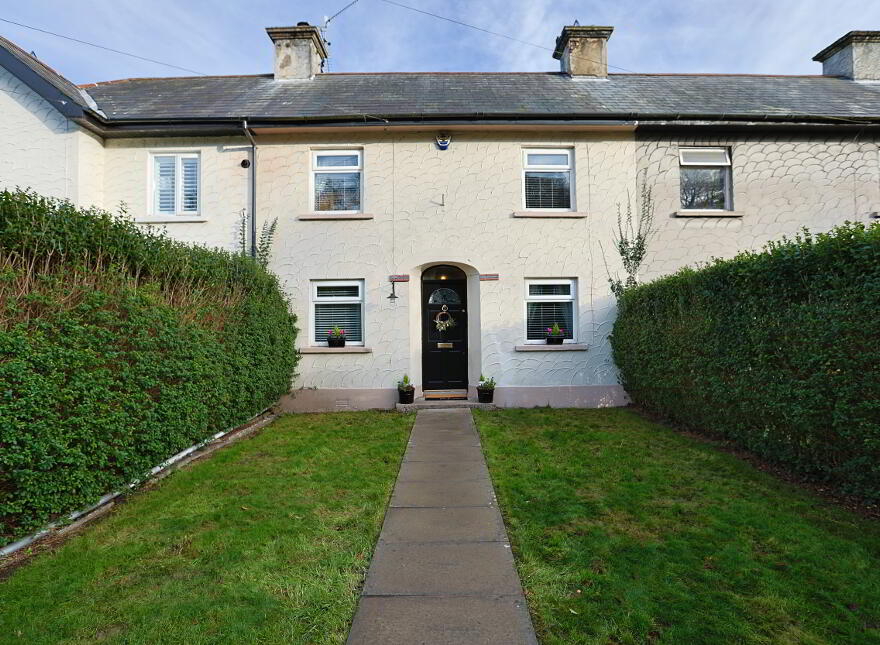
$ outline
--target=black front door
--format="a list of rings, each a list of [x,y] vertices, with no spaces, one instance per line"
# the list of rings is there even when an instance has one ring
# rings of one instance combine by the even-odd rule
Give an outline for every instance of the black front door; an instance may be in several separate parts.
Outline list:
[[[453,266],[442,265],[429,268],[422,275],[422,348],[423,390],[466,389],[468,385],[467,372],[467,284],[464,272]]]

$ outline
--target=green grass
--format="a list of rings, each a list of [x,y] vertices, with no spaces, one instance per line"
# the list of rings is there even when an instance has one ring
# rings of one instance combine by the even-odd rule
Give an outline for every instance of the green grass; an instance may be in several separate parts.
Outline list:
[[[474,411],[539,638],[546,644],[676,644],[880,644],[880,522],[863,519],[763,473],[737,458],[622,409],[584,410]]]
[[[0,643],[187,643],[344,643],[412,422],[411,416],[383,413],[340,413],[283,417],[251,439],[241,441],[161,481],[155,488],[137,494],[115,512],[50,554],[40,555],[0,584]]]

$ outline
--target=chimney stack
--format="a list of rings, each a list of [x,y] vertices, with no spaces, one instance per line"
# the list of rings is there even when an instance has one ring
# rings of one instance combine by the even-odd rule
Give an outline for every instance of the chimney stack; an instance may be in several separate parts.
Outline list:
[[[265,30],[273,42],[275,51],[274,62],[274,80],[299,79],[306,79],[311,78],[322,71],[323,62],[328,56],[326,45],[317,27],[311,25],[306,22],[300,22],[296,26],[288,27],[270,27]]]
[[[880,80],[880,31],[850,31],[814,56],[813,60],[822,63],[824,76],[838,76],[853,80]]]
[[[607,42],[613,31],[613,26],[583,26],[575,25],[564,27],[561,34],[557,39],[553,57],[560,60],[562,72],[575,76],[606,78],[608,73],[607,56]]]

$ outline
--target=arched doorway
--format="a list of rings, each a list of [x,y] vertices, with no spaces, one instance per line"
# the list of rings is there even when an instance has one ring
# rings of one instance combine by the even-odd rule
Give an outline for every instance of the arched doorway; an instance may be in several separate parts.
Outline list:
[[[468,381],[467,277],[460,268],[449,265],[436,265],[423,270],[422,277],[422,382],[426,397],[430,397],[432,391],[449,395],[457,394],[466,399]]]

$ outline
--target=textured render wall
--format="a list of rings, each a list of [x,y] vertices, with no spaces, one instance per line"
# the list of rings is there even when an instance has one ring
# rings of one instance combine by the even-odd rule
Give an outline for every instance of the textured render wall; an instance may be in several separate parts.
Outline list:
[[[421,266],[445,262],[459,263],[470,275],[469,320],[480,319],[479,338],[470,340],[472,384],[481,370],[498,378],[500,386],[614,386],[617,382],[607,340],[615,312],[598,241],[608,239],[618,202],[623,202],[635,176],[635,146],[631,136],[490,134],[456,134],[448,151],[438,151],[430,134],[308,139],[289,137],[260,142],[259,220],[279,216],[273,268],[284,280],[302,324],[301,343],[309,343],[309,279],[365,279],[366,291],[366,342],[372,354],[303,355],[298,385],[307,388],[360,389],[392,388],[404,372],[420,383],[419,279]],[[524,341],[524,281],[525,277],[576,277],[579,281],[579,341],[590,345],[589,352],[514,352],[514,346]],[[364,221],[303,221],[295,218],[311,210],[309,193],[310,151],[315,146],[336,147],[363,146],[365,169],[364,211],[375,217]],[[586,219],[513,219],[512,212],[522,210],[522,145],[574,147],[575,151],[577,209],[589,214]],[[390,304],[388,274],[409,273],[412,283],[398,286],[399,301]],[[498,282],[478,282],[476,273],[500,273]]]
[[[75,128],[52,106],[6,70],[0,66],[0,163],[0,188],[28,187],[43,195],[64,198],[72,198],[74,168],[75,160],[71,151],[72,142],[69,131]]]
[[[105,168],[105,153],[103,140],[99,137],[72,124],[70,136],[72,140],[75,178],[71,199],[84,208],[93,206],[102,207],[106,206],[104,194]]]
[[[639,170],[646,173],[648,183],[655,188],[657,234],[651,242],[642,278],[647,280],[714,257],[730,257],[740,250],[760,248],[765,242],[796,234],[805,226],[815,232],[825,231],[845,221],[869,221],[873,212],[880,212],[880,157],[876,140],[857,140],[853,137],[766,136],[761,138],[643,138],[638,145]],[[723,145],[732,148],[733,205],[740,218],[680,218],[673,216],[680,206],[678,148],[682,145]]]
[[[107,140],[104,161],[104,206],[115,212],[123,201],[131,217],[147,225],[165,228],[170,236],[183,241],[233,250],[238,248],[238,228],[242,209],[247,209],[249,204],[248,170],[241,167],[240,162],[249,157],[250,147],[244,143],[244,139],[228,138],[156,138],[152,139],[123,139]],[[201,194],[200,215],[204,222],[150,222],[150,177],[149,172],[150,152],[199,152],[201,156]]]

